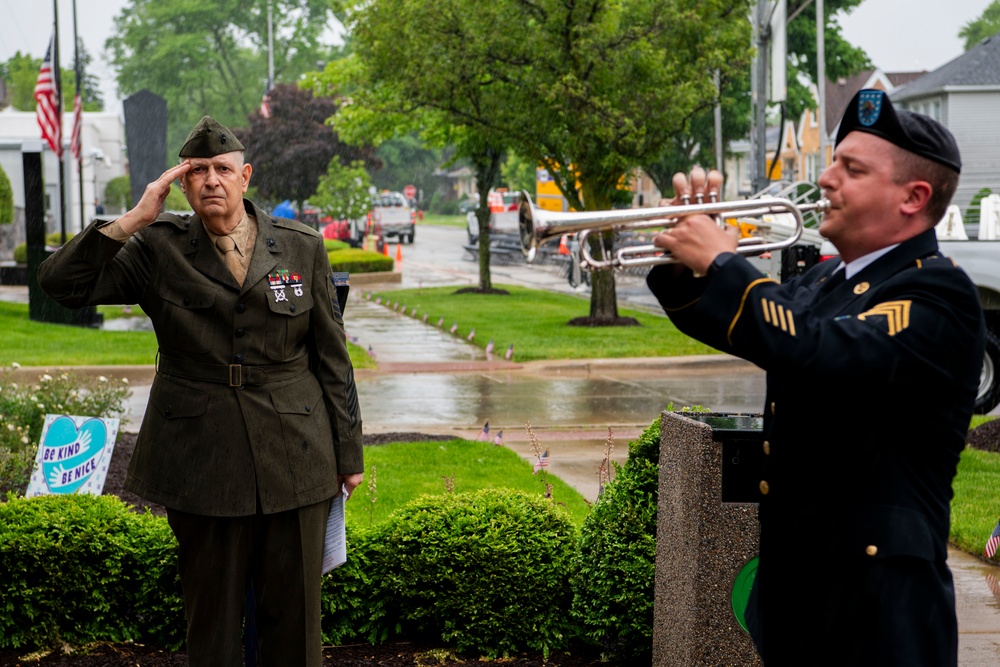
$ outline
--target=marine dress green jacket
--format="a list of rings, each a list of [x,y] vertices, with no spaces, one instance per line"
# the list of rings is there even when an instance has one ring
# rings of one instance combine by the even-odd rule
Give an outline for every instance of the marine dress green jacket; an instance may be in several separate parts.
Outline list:
[[[125,486],[147,500],[190,513],[213,516],[247,516],[256,512],[273,513],[308,505],[333,497],[339,491],[338,475],[363,472],[362,427],[353,372],[328,258],[320,234],[295,221],[272,217],[246,199],[247,212],[256,217],[258,230],[252,258],[242,288],[220,259],[199,217],[164,214],[123,244],[98,231],[96,222],[39,265],[39,284],[57,302],[71,308],[102,304],[138,304],[152,321],[158,345],[157,368]]]

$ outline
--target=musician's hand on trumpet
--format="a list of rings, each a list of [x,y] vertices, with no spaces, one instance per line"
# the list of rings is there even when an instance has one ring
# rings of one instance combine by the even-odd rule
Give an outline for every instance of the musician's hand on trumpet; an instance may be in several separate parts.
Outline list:
[[[720,228],[715,218],[707,215],[687,215],[653,238],[653,245],[665,249],[681,264],[692,270],[696,276],[704,276],[714,259],[721,253],[737,251],[739,232],[736,227],[729,225],[724,229]],[[692,169],[690,180],[682,173],[674,174],[673,183],[676,197],[672,200],[661,202],[661,206],[679,206],[691,203],[716,202],[722,183],[722,174],[714,169],[707,173],[699,166]]]

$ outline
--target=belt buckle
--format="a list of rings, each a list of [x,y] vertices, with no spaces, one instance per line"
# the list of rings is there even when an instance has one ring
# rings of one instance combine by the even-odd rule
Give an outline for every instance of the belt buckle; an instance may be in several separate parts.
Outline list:
[[[242,364],[229,364],[229,386],[236,388],[243,388]]]

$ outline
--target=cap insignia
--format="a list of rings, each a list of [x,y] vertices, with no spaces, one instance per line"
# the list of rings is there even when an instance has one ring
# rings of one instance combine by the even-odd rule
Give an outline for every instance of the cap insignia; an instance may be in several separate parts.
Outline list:
[[[866,127],[870,127],[877,122],[881,114],[883,94],[881,91],[869,90],[864,90],[859,93],[858,102],[858,119],[861,124]]]

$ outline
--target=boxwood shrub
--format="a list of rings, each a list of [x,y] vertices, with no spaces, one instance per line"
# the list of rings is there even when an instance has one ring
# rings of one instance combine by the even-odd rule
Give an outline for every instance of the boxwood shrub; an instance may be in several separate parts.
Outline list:
[[[348,249],[348,248],[353,247],[347,242],[335,239],[324,239],[324,243],[325,249],[329,252]]]
[[[148,514],[137,514],[116,497],[83,495],[45,496],[30,499],[13,497],[0,504],[0,596],[0,647],[52,647],[64,642],[75,645],[98,641],[146,641],[175,649],[183,642],[184,620],[174,541],[166,521]]]
[[[492,658],[534,648],[545,652],[568,645],[573,633],[568,611],[573,597],[570,584],[578,535],[567,513],[550,500],[507,489],[488,489],[475,492],[420,497],[395,513],[389,520],[368,532],[364,548],[352,543],[352,555],[358,555],[357,569],[336,569],[333,587],[346,586],[369,592],[364,608],[351,608],[342,601],[327,607],[326,631],[344,631],[348,620],[363,628],[369,641],[378,641],[394,636],[439,640],[461,651],[474,651]]]
[[[385,271],[392,271],[394,266],[394,260],[380,253],[354,248],[333,251],[328,254],[332,270],[336,272],[365,273]]]
[[[637,440],[631,443],[626,463],[617,469],[614,479],[607,485],[581,528],[578,571],[574,579],[573,617],[580,624],[582,637],[602,649],[606,655],[629,664],[649,664],[652,658],[652,644],[660,434],[660,423],[658,418]]]
[[[23,264],[27,263],[27,243],[23,242],[15,246],[13,253],[13,258],[16,263]],[[62,244],[62,232],[53,232],[45,235],[45,245],[51,247],[60,247]],[[66,233],[66,240],[68,241],[74,237],[75,233]]]
[[[491,489],[478,492],[419,498],[373,529],[349,533],[349,561],[323,578],[323,641],[335,644],[361,640],[376,643],[394,637],[440,641],[461,651],[497,656],[532,648],[546,651],[567,646],[575,636],[569,612],[572,599],[571,580],[578,537],[568,514],[549,500],[506,489]],[[138,641],[171,649],[182,647],[186,625],[176,561],[176,543],[165,519],[135,512],[112,496],[69,495],[11,499],[0,505],[0,572],[8,573],[0,579],[0,647],[37,648],[105,641]]]

